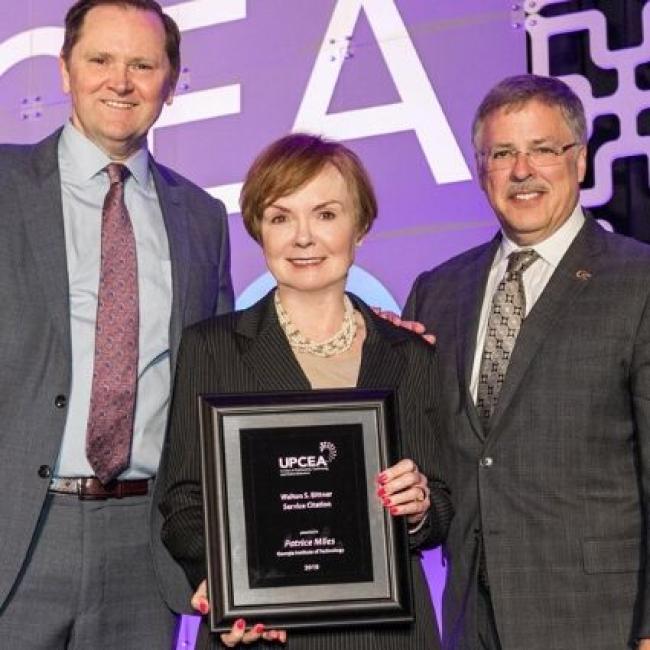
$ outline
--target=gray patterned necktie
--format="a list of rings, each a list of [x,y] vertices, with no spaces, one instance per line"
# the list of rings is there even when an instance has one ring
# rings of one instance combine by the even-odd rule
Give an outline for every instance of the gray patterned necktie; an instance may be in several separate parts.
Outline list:
[[[525,296],[522,275],[540,256],[533,250],[524,250],[509,254],[507,270],[493,295],[480,368],[476,403],[481,421],[485,427],[494,411],[521,325],[526,313]]]

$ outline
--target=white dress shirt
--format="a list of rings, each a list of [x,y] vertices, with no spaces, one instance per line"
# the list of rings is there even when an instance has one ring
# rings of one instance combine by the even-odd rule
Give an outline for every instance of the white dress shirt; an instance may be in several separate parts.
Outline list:
[[[100,264],[102,206],[110,184],[104,169],[112,160],[68,121],[63,130],[58,144],[69,289],[72,360],[72,384],[67,418],[60,453],[55,468],[55,476],[72,477],[93,475],[85,450],[94,360],[94,346]],[[172,295],[170,254],[166,231],[149,164],[149,155],[145,147],[124,162],[131,173],[125,183],[125,202],[131,218],[136,241],[140,319],[138,378],[133,440],[130,467],[120,475],[119,479],[139,479],[155,475],[161,454],[169,400],[171,371],[170,366],[169,335]]]
[[[492,298],[507,269],[508,257],[511,253],[521,250],[534,249],[540,257],[531,266],[526,269],[522,277],[526,302],[526,315],[528,314],[543,291],[562,258],[584,224],[585,218],[581,208],[578,203],[567,221],[549,237],[541,242],[532,246],[522,247],[514,243],[502,232],[502,240],[494,258],[487,281],[479,322],[470,388],[472,397],[476,404],[480,368]]]

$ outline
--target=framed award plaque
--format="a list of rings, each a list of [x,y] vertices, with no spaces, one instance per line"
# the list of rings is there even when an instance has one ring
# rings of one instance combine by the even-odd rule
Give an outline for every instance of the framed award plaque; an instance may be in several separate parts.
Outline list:
[[[236,618],[263,622],[266,626],[287,629],[318,626],[383,624],[413,621],[407,533],[403,519],[390,517],[376,495],[375,476],[400,458],[397,413],[392,391],[350,389],[342,390],[316,390],[297,393],[200,395],[203,489],[212,631],[228,631]]]

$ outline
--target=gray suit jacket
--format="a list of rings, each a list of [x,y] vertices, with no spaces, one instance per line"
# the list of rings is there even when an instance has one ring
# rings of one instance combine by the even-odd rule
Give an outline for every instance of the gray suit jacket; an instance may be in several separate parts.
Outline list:
[[[165,514],[163,538],[175,557],[182,563],[191,581],[196,584],[206,577],[198,422],[197,393],[217,393],[310,390],[310,384],[297,361],[278,322],[271,294],[250,308],[196,325],[186,331],[181,348],[170,425],[169,461],[161,481],[167,488],[161,507]],[[436,459],[436,434],[438,426],[438,410],[435,406],[434,378],[435,358],[433,350],[416,335],[397,328],[377,317],[355,297],[356,306],[363,314],[367,328],[358,382],[362,388],[394,388],[398,397],[403,455],[415,459],[418,465],[430,478],[432,508],[427,527],[411,538],[416,624],[408,626],[394,626],[370,629],[290,631],[287,650],[434,650],[439,647],[438,633],[427,585],[419,559],[418,550],[440,544],[448,529],[452,511],[446,487],[440,479]]]
[[[68,282],[57,146],[59,131],[34,146],[2,145],[0,149],[0,523],[0,608],[20,572],[33,538],[48,487],[49,473],[58,455],[66,417],[65,399],[70,391],[72,372]],[[226,217],[223,205],[183,178],[151,160],[151,166],[168,235],[172,266],[173,299],[170,329],[171,361],[173,369],[183,326],[232,308],[232,292],[229,270],[229,247]],[[187,607],[188,584],[179,568],[174,564],[159,541],[158,509],[153,507],[152,548],[163,592],[173,609]]]
[[[589,217],[523,324],[489,430],[483,432],[469,389],[478,321],[488,273],[500,238],[461,255],[417,278],[405,310],[406,316],[421,321],[438,336],[443,420],[439,453],[456,512],[444,549],[450,571],[443,604],[443,646],[450,650],[476,650],[476,574],[479,531],[483,536],[495,615],[503,650],[613,650],[626,647],[634,636],[650,635],[647,564],[650,475],[650,248],[630,239],[607,233]],[[481,466],[480,459],[492,458],[491,466]]]

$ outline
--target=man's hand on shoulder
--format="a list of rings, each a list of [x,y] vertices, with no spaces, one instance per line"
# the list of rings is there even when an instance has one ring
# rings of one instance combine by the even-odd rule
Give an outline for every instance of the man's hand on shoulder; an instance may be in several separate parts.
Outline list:
[[[421,323],[417,321],[402,320],[398,315],[391,311],[383,310],[377,307],[372,307],[374,313],[396,326],[409,330],[421,335],[429,344],[434,344],[436,339],[435,335],[426,332],[426,327]]]

